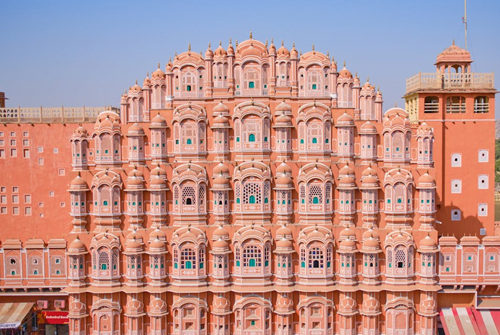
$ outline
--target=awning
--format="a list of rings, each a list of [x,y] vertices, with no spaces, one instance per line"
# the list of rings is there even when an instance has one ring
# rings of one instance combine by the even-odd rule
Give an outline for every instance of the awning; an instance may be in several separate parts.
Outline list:
[[[470,308],[442,308],[440,314],[441,322],[446,335],[500,335],[500,310],[478,310],[472,307]]]
[[[16,328],[20,326],[23,320],[31,309],[35,303],[0,303],[0,329],[9,329]]]

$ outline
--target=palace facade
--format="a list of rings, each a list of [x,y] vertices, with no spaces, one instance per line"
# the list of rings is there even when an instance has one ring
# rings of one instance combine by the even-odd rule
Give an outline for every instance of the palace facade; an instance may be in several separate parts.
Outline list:
[[[454,335],[452,319],[459,325],[463,310],[488,324],[491,310],[500,307],[500,236],[494,221],[494,100],[493,75],[470,72],[470,54],[454,44],[438,56],[435,73],[421,73],[407,80],[406,109],[395,107],[384,110],[382,92],[317,50],[304,53],[251,39],[201,54],[189,49],[155,71],[122,95],[120,110],[104,110],[93,122],[37,124],[22,122],[21,112],[12,109],[3,126],[1,144],[31,139],[32,158],[10,157],[7,147],[3,152],[2,171],[12,171],[12,178],[1,180],[3,222],[11,226],[2,232],[0,302],[41,301],[59,311],[68,311],[70,335],[170,335],[336,335],[434,335],[441,328]],[[52,155],[43,162],[44,149]]]

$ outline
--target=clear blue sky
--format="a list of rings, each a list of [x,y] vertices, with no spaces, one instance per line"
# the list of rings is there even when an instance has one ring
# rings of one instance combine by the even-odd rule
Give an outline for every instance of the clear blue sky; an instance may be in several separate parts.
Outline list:
[[[436,55],[450,45],[454,38],[459,46],[463,46],[463,0],[430,0],[408,1],[395,0],[321,1],[225,1],[89,1],[37,1],[1,0],[0,8],[0,91],[5,91],[8,98],[7,106],[88,106],[119,105],[120,94],[137,80],[141,83],[147,72],[153,71],[159,61],[163,67],[173,53],[186,51],[189,41],[194,51],[205,50],[209,42],[216,47],[221,39],[226,48],[229,39],[244,41],[252,29],[254,38],[264,41],[273,37],[277,45],[283,38],[288,49],[295,40],[297,50],[308,51],[314,42],[317,51],[330,51],[340,65],[346,60],[348,69],[359,74],[363,83],[368,75],[372,84],[381,87],[384,97],[384,110],[392,107],[396,101],[402,107],[406,78],[418,72],[433,72]],[[473,53],[473,72],[494,72],[500,75],[500,0],[468,0],[469,50]]]

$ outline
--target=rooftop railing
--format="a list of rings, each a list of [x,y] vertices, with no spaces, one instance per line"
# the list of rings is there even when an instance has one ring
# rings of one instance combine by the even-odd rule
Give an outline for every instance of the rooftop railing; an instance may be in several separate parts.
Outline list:
[[[98,115],[105,110],[111,110],[119,114],[119,109],[114,107],[7,107],[5,108],[0,108],[0,123],[81,123],[91,123],[95,122]]]
[[[406,93],[408,93],[424,89],[437,89],[435,90],[444,89],[494,89],[494,73],[419,73],[406,80]]]

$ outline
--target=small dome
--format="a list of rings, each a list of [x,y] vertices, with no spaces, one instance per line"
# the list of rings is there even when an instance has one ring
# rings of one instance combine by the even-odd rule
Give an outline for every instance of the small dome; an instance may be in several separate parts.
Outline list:
[[[143,186],[143,182],[144,180],[142,178],[134,176],[127,178],[127,187],[134,186]]]
[[[355,231],[348,227],[345,228],[345,229],[341,231],[340,235],[340,239],[343,239],[350,238],[354,240],[356,237]]]
[[[350,176],[354,175],[355,173],[354,169],[349,166],[349,164],[346,164],[344,167],[339,170],[339,175]]]
[[[164,118],[159,114],[158,114],[152,119],[151,124],[151,128],[156,127],[166,127],[167,125],[165,118]]]
[[[420,247],[424,247],[433,248],[437,247],[435,240],[428,235],[423,239],[420,242]]]
[[[132,251],[135,250],[142,249],[142,244],[136,240],[132,240],[134,241],[127,241],[126,244],[126,250]]]
[[[284,45],[283,40],[281,47],[277,50],[277,54],[278,58],[279,56],[286,57],[290,56],[290,52],[289,51]]]
[[[292,169],[284,162],[283,162],[277,167],[276,172],[278,174],[287,174],[292,173]]]
[[[220,43],[218,48],[215,50],[214,55],[217,57],[223,57],[227,55],[227,53],[222,46],[222,44]]]
[[[284,113],[280,115],[275,119],[276,124],[281,124],[290,125],[291,123],[291,118],[285,114]]]
[[[378,184],[378,178],[377,180],[376,176],[368,175],[370,176],[363,177],[362,182],[362,184],[368,186],[366,185],[374,184]]]
[[[84,178],[83,179],[80,175],[76,175],[78,176],[76,177],[71,181],[70,186],[73,186],[79,188],[87,188],[88,185],[87,184]]]
[[[150,243],[149,248],[151,249],[155,249],[159,250],[160,249],[164,249],[165,247],[165,242],[157,238],[152,242]]]
[[[377,133],[377,129],[375,125],[371,122],[368,121],[362,125],[360,129],[360,133],[363,134],[375,134]]]
[[[214,238],[220,237],[224,239],[229,239],[229,234],[227,230],[221,225],[220,225],[212,234]]]
[[[155,176],[159,176],[164,179],[166,179],[166,172],[163,168],[162,169],[158,163],[156,167],[157,168],[152,169],[150,175],[151,177]]]
[[[167,185],[166,184],[165,180],[161,177],[157,175],[153,177],[152,176],[150,184],[153,185],[159,186],[163,187]]]
[[[344,63],[344,65],[343,69],[339,72],[339,80],[340,78],[344,78],[348,79],[347,78],[351,79],[353,78],[352,73],[348,70],[347,69]]]
[[[352,117],[346,112],[344,112],[344,114],[340,116],[337,120],[337,126],[349,126],[354,125],[354,121]]]
[[[344,177],[342,177],[339,181],[339,186],[355,186],[355,182],[354,178],[346,176]]]
[[[425,173],[419,177],[418,182],[418,188],[434,188],[436,187],[436,183],[434,178],[427,172]]]
[[[151,83],[151,81],[148,76],[144,79],[143,84],[143,88],[146,87],[148,87]]]
[[[291,230],[285,225],[281,226],[283,227],[278,228],[278,230],[276,232],[276,236],[291,236],[292,234]]]
[[[378,240],[379,236],[378,232],[370,228],[363,233],[362,238],[364,240],[368,239],[368,238],[372,237]]]
[[[207,49],[205,53],[205,58],[209,59],[213,57],[214,55],[213,50],[212,52],[211,48],[210,44],[209,44]]]
[[[226,126],[229,126],[229,121],[228,117],[225,116],[221,114],[219,114],[214,120],[214,124]]]
[[[362,176],[367,176],[371,175],[373,176],[377,176],[377,171],[375,169],[374,170],[370,164],[364,171],[363,169]]]
[[[219,238],[219,239],[214,242],[213,245],[214,248],[223,249],[229,248],[228,247],[228,243],[220,237]]]
[[[369,250],[378,248],[380,245],[379,240],[371,236],[372,237],[367,238],[363,243],[363,248]]]
[[[353,240],[349,238],[347,238],[340,243],[340,247],[343,248],[354,249],[356,246],[356,242]]]
[[[144,135],[144,130],[142,126],[137,123],[134,123],[128,130],[128,136],[135,136]]]
[[[131,86],[131,90],[130,88],[129,92],[134,93],[138,93],[142,91],[142,88],[137,84],[137,80],[136,83],[132,88]]]
[[[160,69],[160,65],[158,62],[158,66],[157,70],[155,70],[152,74],[152,78],[155,78],[160,79],[165,77],[165,73]]]
[[[292,110],[291,106],[286,103],[283,101],[278,105],[277,106],[275,110],[277,112],[291,112]]]
[[[221,102],[218,103],[220,104],[218,104],[214,107],[213,112],[220,113],[225,113],[229,112],[229,108]]]
[[[228,167],[221,162],[213,168],[213,175],[221,175],[219,174],[225,175],[229,175],[229,171]]]
[[[293,185],[292,179],[290,177],[286,176],[280,176],[282,177],[278,177],[276,181],[276,185],[286,186],[290,186]]]
[[[80,250],[85,250],[86,248],[85,244],[84,244],[77,236],[74,241],[69,245],[69,249],[74,249],[75,251]]]
[[[276,243],[277,248],[286,249],[292,248],[292,242],[285,238],[279,239]]]
[[[229,184],[229,180],[221,175],[220,175],[214,179],[213,184],[215,185],[219,185],[228,186]]]
[[[142,242],[142,235],[140,233],[139,234],[135,228],[134,230],[127,235],[126,238],[128,241],[132,241],[136,240]]]
[[[157,228],[151,232],[149,236],[149,240],[152,241],[158,239],[162,241],[166,241],[166,236],[164,232],[158,228]]]

